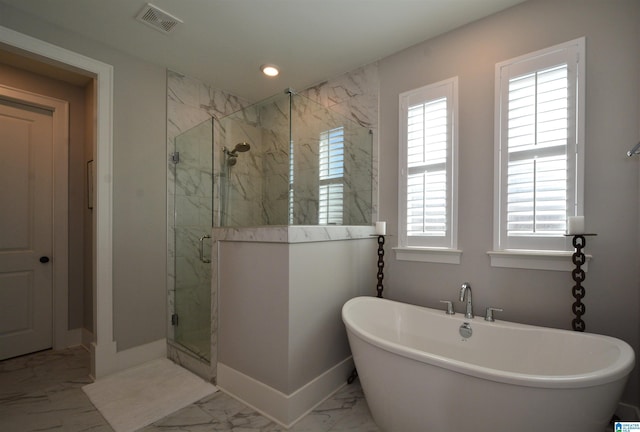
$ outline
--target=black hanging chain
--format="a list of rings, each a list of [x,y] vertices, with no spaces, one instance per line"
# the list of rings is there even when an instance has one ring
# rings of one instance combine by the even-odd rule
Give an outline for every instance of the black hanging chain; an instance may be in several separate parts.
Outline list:
[[[385,235],[378,235],[378,260],[377,264],[378,268],[377,275],[377,284],[376,288],[377,292],[377,298],[383,298],[382,294],[383,290],[383,283],[382,283],[384,276],[383,270],[384,268],[384,251]]]
[[[585,296],[585,289],[582,285],[582,283],[585,279],[585,271],[581,268],[586,262],[586,257],[583,250],[586,245],[586,241],[584,235],[574,235],[573,238],[572,243],[575,249],[574,253],[572,256],[572,261],[575,266],[572,272],[572,278],[576,284],[573,286],[572,293],[575,300],[572,306],[572,310],[575,316],[575,317],[572,321],[572,327],[574,331],[584,332],[586,328],[586,323],[582,320],[582,316],[586,313],[586,307],[582,300]]]

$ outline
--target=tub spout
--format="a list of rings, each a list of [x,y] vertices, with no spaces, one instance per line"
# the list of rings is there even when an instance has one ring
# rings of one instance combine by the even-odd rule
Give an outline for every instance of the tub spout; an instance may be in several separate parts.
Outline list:
[[[466,307],[465,318],[474,318],[472,300],[472,292],[470,284],[466,282],[462,284],[460,291],[460,301],[463,302],[465,301],[465,294],[466,296]]]

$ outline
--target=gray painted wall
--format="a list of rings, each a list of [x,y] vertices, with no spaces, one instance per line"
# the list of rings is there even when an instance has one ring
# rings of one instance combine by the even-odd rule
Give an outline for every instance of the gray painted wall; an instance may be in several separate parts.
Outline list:
[[[626,151],[638,141],[640,78],[640,2],[633,0],[532,0],[401,52],[380,61],[380,219],[387,220],[391,234],[397,229],[398,153],[398,97],[399,93],[455,76],[459,76],[459,247],[463,252],[461,265],[434,264],[396,261],[393,254],[388,254],[386,294],[390,298],[440,308],[440,299],[455,300],[460,283],[469,281],[473,287],[475,304],[478,313],[488,306],[505,308],[499,319],[570,329],[572,315],[571,274],[563,272],[492,268],[486,251],[492,250],[494,162],[494,67],[498,62],[580,37],[586,36],[586,64],[587,84],[586,107],[585,216],[588,230],[599,234],[587,242],[587,253],[594,255],[585,280],[586,325],[588,331],[616,336],[630,343],[638,353],[640,299],[638,233],[638,160],[626,157]],[[637,371],[632,377],[624,398],[637,405],[639,400]]]
[[[219,288],[218,361],[259,381],[284,393],[288,393],[288,381],[287,370],[288,360],[289,308],[289,276],[288,244],[275,243],[226,242],[219,242],[218,276]]]
[[[166,73],[164,68],[137,59],[86,38],[74,34],[0,4],[0,24],[20,32],[114,66],[113,138],[113,258],[114,336],[119,351],[164,338],[166,334],[166,164],[165,156],[166,138]]]
[[[289,359],[288,376],[290,393],[301,387],[350,356],[350,351],[341,317],[342,306],[348,299],[361,295],[373,296],[376,292],[377,256],[377,243],[375,238],[360,240],[352,240],[294,244],[290,246],[289,259],[289,276],[290,280],[289,301]]]

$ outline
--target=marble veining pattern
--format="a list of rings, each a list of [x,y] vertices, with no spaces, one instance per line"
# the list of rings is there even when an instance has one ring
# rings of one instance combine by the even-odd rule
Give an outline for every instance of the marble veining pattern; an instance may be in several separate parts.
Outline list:
[[[23,432],[53,430],[68,432],[113,432],[111,427],[80,388],[92,381],[89,377],[89,353],[80,347],[59,351],[45,351],[0,362],[0,431]],[[247,432],[286,432],[284,428],[222,392],[217,392],[174,413],[142,429],[142,432],[176,431],[185,432],[212,431]],[[289,430],[295,432],[379,432],[372,419],[358,381],[346,386],[298,422]]]
[[[228,165],[224,159],[213,167],[219,171],[222,202],[220,206],[221,226],[301,225],[318,225],[319,219],[320,181],[328,181],[321,176],[320,153],[322,137],[330,131],[341,131],[344,152],[343,171],[338,178],[332,176],[332,182],[340,185],[343,190],[341,224],[348,225],[370,224],[372,219],[372,135],[369,129],[311,99],[298,94],[289,95],[284,93],[272,97],[219,120],[216,124],[217,130],[214,134],[222,146],[231,149],[237,143],[246,142],[251,145],[250,151],[233,159],[234,165]],[[217,143],[213,154],[220,154]]]
[[[379,108],[379,84],[378,63],[372,63],[339,76],[300,92],[303,95],[351,119],[362,126],[372,131],[373,139],[373,151],[371,168],[372,206],[371,210],[374,217],[378,214],[378,194],[379,182],[378,178],[379,152],[378,126]]]
[[[0,362],[0,431],[26,431],[59,430],[67,432],[89,431],[109,432],[113,430],[82,391],[81,387],[92,382],[89,376],[89,353],[80,347],[59,351],[47,351],[7,360]]]
[[[213,229],[213,241],[236,241],[259,242],[286,243],[304,243],[325,241],[348,240],[367,238],[374,236],[375,230],[372,226],[296,226],[289,226],[251,227],[237,228],[232,228],[222,227]]]

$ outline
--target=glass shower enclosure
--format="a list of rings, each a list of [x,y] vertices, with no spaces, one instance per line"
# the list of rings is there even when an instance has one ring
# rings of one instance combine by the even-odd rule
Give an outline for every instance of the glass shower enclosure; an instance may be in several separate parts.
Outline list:
[[[371,225],[372,216],[372,135],[369,129],[290,90],[220,119],[214,131],[215,152],[218,157],[219,201],[219,206],[214,206],[216,224],[220,226],[243,227],[286,225]]]
[[[372,197],[372,135],[369,129],[291,90],[282,93],[221,118],[208,120],[176,137],[174,212],[175,270],[172,322],[173,340],[203,362],[210,362],[212,333],[211,287],[212,270],[211,261],[211,227],[234,227],[360,225],[371,225],[373,216]]]

